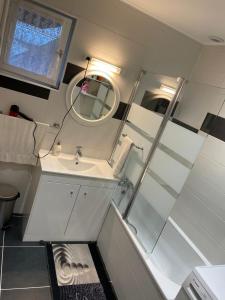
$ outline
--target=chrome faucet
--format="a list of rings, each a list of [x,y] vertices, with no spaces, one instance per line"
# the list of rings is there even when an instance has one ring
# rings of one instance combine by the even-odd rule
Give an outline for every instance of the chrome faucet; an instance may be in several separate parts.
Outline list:
[[[79,158],[82,157],[82,152],[81,148],[82,150],[82,146],[77,146],[76,149],[75,156],[75,160],[77,164],[79,162]]]

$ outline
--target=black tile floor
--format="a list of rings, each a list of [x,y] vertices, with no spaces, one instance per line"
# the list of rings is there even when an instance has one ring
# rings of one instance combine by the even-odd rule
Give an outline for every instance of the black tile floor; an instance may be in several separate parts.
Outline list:
[[[13,216],[11,224],[13,226],[5,231],[0,231],[0,261],[1,265],[0,274],[0,299],[3,300],[52,300],[52,295],[49,276],[46,247],[41,245],[38,243],[26,243],[22,242],[22,224],[23,218],[18,216]]]

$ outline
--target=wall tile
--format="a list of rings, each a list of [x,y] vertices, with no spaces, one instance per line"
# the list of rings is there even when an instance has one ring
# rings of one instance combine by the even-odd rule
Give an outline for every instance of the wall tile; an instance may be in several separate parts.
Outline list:
[[[155,137],[157,133],[163,118],[155,113],[144,108],[134,103],[133,103],[130,110],[128,117],[128,120],[133,124],[153,138]]]
[[[225,142],[225,118],[219,117],[220,116],[215,116],[214,120],[212,121],[211,126],[209,133],[212,136],[216,137],[216,138],[221,140],[221,141]],[[201,130],[203,130],[202,128]]]
[[[176,203],[172,212],[172,216],[178,224],[202,252],[212,264],[225,264],[225,238],[224,234],[225,228],[225,223],[220,219],[206,207],[200,199],[187,187],[185,187]]]
[[[211,85],[219,87],[225,87],[225,48],[222,46],[213,47],[211,46],[205,46],[202,50],[201,54],[194,68],[192,73],[191,80]]]
[[[71,83],[70,82],[76,75],[84,70],[85,69],[81,67],[73,64],[71,63],[67,63],[67,64],[63,80],[63,83],[67,84]]]
[[[225,194],[225,189],[224,185],[217,184],[221,181],[218,177],[225,176],[225,167],[219,164],[216,164],[212,161],[208,159],[203,156],[200,156],[189,177],[187,181],[186,185],[193,193],[199,197],[206,207],[210,210],[216,215],[223,221],[225,221],[225,200],[224,202]]]
[[[113,116],[113,118],[120,120],[123,120],[125,117],[125,115],[129,106],[128,105],[127,103],[121,102],[120,101],[118,108],[116,112]]]
[[[143,196],[146,200],[163,219],[166,220],[170,214],[172,208],[176,201],[176,199],[172,196],[156,181],[147,173],[139,191]],[[145,220],[147,223],[148,219],[147,215]]]
[[[223,104],[225,97],[224,90],[216,87],[203,84],[196,83],[190,81],[185,87],[184,91],[184,95],[181,100],[176,114],[176,118],[181,121],[188,124],[196,129],[200,129],[205,118],[208,112],[217,115]]]
[[[12,90],[25,94],[32,96],[33,96],[47,100],[49,99],[50,91],[49,89],[38,86],[33,84],[27,83],[23,81],[0,75],[0,87],[7,89]]]
[[[193,164],[203,144],[205,139],[203,137],[188,130],[169,121],[161,138],[160,143],[161,143],[190,162]]]
[[[183,122],[175,118],[173,118],[172,121],[173,122],[178,125],[183,127],[195,133],[198,133],[198,129],[191,126],[190,125]]]
[[[216,163],[223,164],[221,165],[225,166],[225,154],[224,156],[225,150],[225,142],[222,141],[212,136],[208,136],[202,148],[201,155],[203,155]]]
[[[209,181],[212,185],[225,191],[224,179],[225,177],[225,167],[222,165],[216,162],[209,159],[203,155],[200,155],[198,159],[195,164],[194,168],[193,168],[189,178],[188,177],[188,181],[191,180],[192,174],[192,172],[196,179],[197,178],[205,178],[205,180]],[[201,189],[201,185],[199,185],[198,189]]]
[[[180,193],[181,190],[189,174],[190,170],[166,154],[162,151],[158,149],[157,149],[151,162],[149,166],[149,169],[156,173],[161,179],[178,193]]]

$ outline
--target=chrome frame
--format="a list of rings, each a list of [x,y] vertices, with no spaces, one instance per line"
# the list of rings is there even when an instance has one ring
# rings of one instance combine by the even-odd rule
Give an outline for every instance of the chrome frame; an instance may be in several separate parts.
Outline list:
[[[123,219],[127,219],[128,216],[132,208],[137,195],[142,184],[150,163],[157,148],[159,144],[160,139],[169,120],[177,102],[179,99],[182,90],[186,80],[182,78],[178,78],[178,86],[175,94],[173,98],[170,103],[165,115],[160,126],[148,155],[146,161],[144,168],[139,178],[135,187],[135,189],[123,215]]]
[[[120,137],[123,129],[126,123],[127,117],[129,113],[131,104],[134,102],[135,97],[137,93],[138,88],[141,82],[142,78],[146,73],[146,71],[142,70],[141,70],[138,75],[137,79],[133,88],[127,104],[127,108],[126,110],[123,118],[118,129],[117,134],[114,141],[113,145],[113,149],[109,159],[108,160],[109,165],[112,166],[113,161],[113,157],[115,153]]]
[[[141,147],[137,145],[134,143],[131,145],[136,148],[138,150],[144,151],[144,147]],[[126,134],[122,134],[123,137],[128,137],[128,135]]]

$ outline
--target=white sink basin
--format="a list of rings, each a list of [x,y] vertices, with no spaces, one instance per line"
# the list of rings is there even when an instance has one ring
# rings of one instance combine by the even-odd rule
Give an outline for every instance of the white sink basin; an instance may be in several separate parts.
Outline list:
[[[49,155],[41,160],[41,167],[43,171],[48,172],[59,173],[64,174],[75,175],[85,177],[99,178],[107,180],[117,180],[113,175],[113,171],[112,169],[106,160],[94,159],[85,157],[79,158],[78,163],[75,159],[74,155],[62,154],[58,156]],[[40,156],[43,156],[44,152],[40,151]]]
[[[75,159],[58,158],[59,163],[63,165],[62,166],[69,170],[79,172],[98,173],[102,174],[101,170],[96,162],[91,161],[85,158],[82,158],[78,160],[80,161],[75,161]]]

